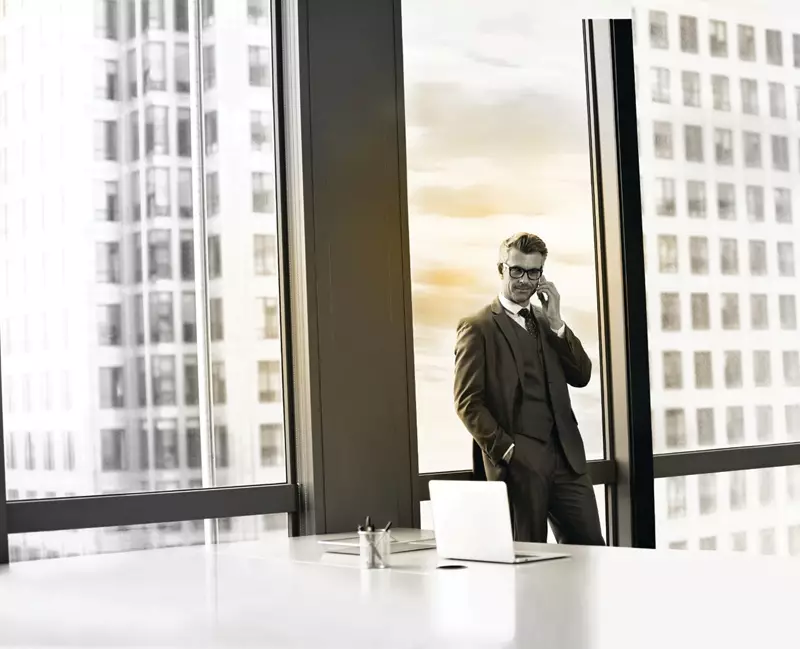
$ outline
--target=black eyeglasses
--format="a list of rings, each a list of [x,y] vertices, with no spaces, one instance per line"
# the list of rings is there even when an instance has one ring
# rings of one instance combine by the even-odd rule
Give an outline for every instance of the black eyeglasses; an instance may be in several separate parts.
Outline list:
[[[510,266],[507,264],[503,264],[508,268],[509,276],[515,279],[521,279],[525,273],[530,280],[537,280],[541,278],[543,269],[541,268],[533,268],[527,269],[517,266]]]

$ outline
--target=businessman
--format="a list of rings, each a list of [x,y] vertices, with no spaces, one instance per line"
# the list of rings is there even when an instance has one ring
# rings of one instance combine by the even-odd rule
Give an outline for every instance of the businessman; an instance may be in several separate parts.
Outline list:
[[[507,482],[515,541],[546,542],[548,518],[559,543],[590,545],[604,545],[595,497],[587,470],[584,446],[572,408],[568,386],[586,387],[591,377],[591,362],[577,337],[562,320],[559,291],[543,274],[548,251],[544,241],[536,235],[520,232],[501,243],[497,268],[500,281],[500,295],[489,305],[459,323],[456,342],[454,396],[457,413],[474,440],[473,467],[476,477]]]

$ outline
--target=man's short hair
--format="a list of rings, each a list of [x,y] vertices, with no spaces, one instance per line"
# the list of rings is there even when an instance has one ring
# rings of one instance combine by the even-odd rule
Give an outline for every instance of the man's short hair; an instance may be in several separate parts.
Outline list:
[[[510,250],[515,249],[525,254],[531,254],[540,253],[545,260],[548,254],[548,250],[544,241],[538,236],[534,234],[521,232],[513,235],[502,242],[499,249],[498,272],[502,273],[503,265],[507,262]]]

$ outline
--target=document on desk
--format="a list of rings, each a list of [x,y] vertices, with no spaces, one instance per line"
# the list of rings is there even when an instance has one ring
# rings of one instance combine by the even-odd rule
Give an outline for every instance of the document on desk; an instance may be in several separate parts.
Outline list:
[[[347,536],[331,539],[324,539],[319,541],[319,544],[324,547],[326,552],[332,553],[358,555],[360,552],[360,540],[358,536]],[[433,549],[435,549],[435,541],[432,537],[428,539],[407,540],[403,539],[392,539],[391,544],[391,553],[395,554]]]

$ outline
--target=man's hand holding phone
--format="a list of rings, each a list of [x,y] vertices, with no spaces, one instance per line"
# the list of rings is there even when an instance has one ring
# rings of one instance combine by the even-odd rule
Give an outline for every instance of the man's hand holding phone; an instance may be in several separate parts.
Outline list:
[[[561,317],[560,310],[560,295],[554,284],[546,279],[543,274],[536,289],[537,296],[539,299],[550,326],[554,331],[558,331],[564,323]]]

